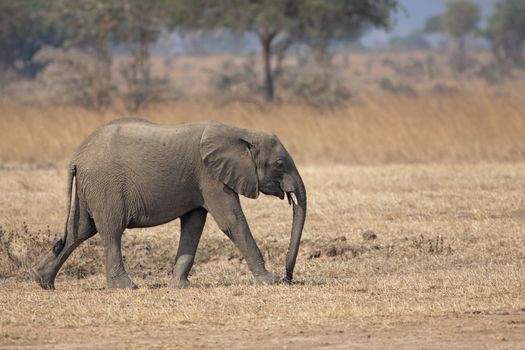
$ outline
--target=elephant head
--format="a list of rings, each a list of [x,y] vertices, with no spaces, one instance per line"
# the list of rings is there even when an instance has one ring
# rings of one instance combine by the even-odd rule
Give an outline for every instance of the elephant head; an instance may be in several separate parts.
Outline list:
[[[307,207],[306,191],[303,182],[291,156],[279,140],[276,135],[268,133],[250,131],[216,122],[209,122],[204,131],[200,144],[200,152],[205,166],[212,177],[226,185],[237,193],[250,198],[257,198],[260,192],[278,197],[282,200],[286,196],[290,205],[293,205],[293,219],[291,237],[286,259],[286,271],[285,282],[291,282],[305,220]]]

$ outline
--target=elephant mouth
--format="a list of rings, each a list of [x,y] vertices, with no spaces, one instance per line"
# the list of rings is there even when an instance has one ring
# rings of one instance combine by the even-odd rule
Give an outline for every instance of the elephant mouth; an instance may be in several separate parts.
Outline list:
[[[285,192],[277,181],[272,181],[274,182],[269,182],[259,188],[260,192],[265,193],[263,194],[275,196],[281,199],[282,201],[285,197]]]

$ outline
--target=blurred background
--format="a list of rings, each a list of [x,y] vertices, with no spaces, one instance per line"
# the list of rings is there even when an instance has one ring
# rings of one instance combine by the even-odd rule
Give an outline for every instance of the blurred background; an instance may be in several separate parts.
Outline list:
[[[172,123],[208,119],[218,119],[255,129],[271,130],[281,137],[300,161],[317,163],[350,162],[356,163],[513,161],[525,159],[525,62],[522,51],[525,38],[525,0],[329,0],[224,0],[218,1],[140,0],[0,0],[0,160],[4,165],[19,162],[49,164],[65,159],[79,142],[98,125],[120,116],[139,115],[155,121]]]

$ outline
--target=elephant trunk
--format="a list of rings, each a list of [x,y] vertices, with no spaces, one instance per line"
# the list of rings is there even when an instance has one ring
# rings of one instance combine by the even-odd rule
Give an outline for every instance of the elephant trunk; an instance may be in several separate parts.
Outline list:
[[[291,283],[293,278],[293,272],[295,265],[305,220],[307,208],[307,202],[306,191],[302,180],[298,172],[296,171],[290,175],[292,187],[292,190],[286,192],[289,201],[293,206],[293,219],[290,242],[286,258],[286,271],[285,282]]]

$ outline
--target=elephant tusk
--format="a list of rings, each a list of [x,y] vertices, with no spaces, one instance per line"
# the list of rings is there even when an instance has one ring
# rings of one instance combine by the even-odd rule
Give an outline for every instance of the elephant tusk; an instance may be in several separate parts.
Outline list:
[[[295,192],[292,192],[291,195],[292,200],[295,206],[296,205],[297,207],[298,203],[298,202]]]
[[[287,197],[288,201],[288,202],[291,206],[293,202],[294,205],[298,205],[298,203],[297,198],[294,192],[286,192]]]

